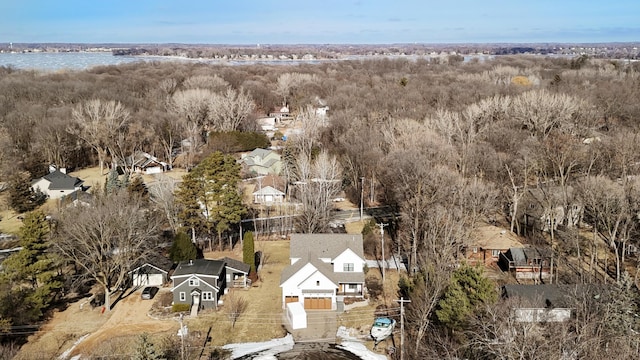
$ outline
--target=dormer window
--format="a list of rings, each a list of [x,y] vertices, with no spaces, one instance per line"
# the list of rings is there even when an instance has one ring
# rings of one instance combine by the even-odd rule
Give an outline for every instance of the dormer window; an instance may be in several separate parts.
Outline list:
[[[195,278],[191,278],[190,280],[189,278],[189,286],[199,286],[199,279]]]

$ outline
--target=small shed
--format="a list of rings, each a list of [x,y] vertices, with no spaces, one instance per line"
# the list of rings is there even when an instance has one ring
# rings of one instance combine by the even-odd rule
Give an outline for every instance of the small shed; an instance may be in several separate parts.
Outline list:
[[[286,305],[286,317],[287,321],[293,330],[307,328],[307,314],[302,303],[298,302],[291,302]]]

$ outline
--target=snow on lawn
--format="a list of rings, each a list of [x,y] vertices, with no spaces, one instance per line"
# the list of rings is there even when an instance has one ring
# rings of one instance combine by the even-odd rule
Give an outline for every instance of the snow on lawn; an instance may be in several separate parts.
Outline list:
[[[283,338],[262,342],[230,344],[223,346],[223,349],[230,350],[232,351],[231,359],[236,359],[249,354],[258,353],[261,355],[258,359],[264,360],[275,359],[276,354],[293,349],[294,343],[292,335],[288,334]]]
[[[340,344],[335,347],[350,352],[364,360],[387,360],[387,357],[385,355],[377,354],[369,350],[357,337],[351,336],[349,330],[343,326],[339,326],[336,336],[342,340]]]
[[[283,338],[275,339],[265,342],[241,343],[224,345],[223,349],[232,351],[231,358],[236,359],[251,354],[259,354],[253,359],[260,360],[276,360],[276,355],[293,349],[294,345],[293,335],[289,334]],[[350,352],[364,360],[387,360],[386,355],[377,354],[369,350],[358,338],[351,336],[345,327],[341,326],[338,330],[336,336],[343,340],[336,347],[346,351]]]

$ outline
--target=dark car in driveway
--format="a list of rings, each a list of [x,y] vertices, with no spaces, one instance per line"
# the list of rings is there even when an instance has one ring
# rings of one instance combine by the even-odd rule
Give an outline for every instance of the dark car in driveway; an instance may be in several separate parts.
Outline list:
[[[141,294],[141,298],[144,300],[148,300],[153,298],[159,290],[158,287],[152,286],[148,287],[145,287],[142,292]]]

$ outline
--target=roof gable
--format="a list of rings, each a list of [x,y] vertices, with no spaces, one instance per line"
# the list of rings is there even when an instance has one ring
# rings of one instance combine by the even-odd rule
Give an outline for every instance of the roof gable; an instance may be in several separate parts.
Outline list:
[[[252,195],[280,195],[284,197],[285,193],[270,186],[266,186],[264,187],[263,187],[259,190],[252,193]]]
[[[292,234],[290,244],[290,258],[305,258],[309,257],[322,258],[328,258],[333,259],[344,252],[346,249],[350,249],[358,256],[364,260],[363,245],[363,238],[361,234]]]

